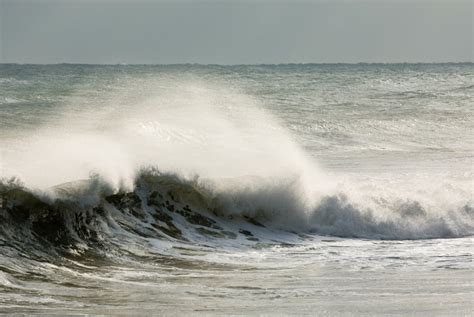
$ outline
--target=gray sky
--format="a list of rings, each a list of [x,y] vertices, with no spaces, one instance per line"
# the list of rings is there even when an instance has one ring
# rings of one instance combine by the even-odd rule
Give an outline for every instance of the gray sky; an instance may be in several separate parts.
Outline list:
[[[269,0],[211,1],[178,1],[46,0],[0,0],[0,62],[38,63],[207,63],[230,64],[250,63],[329,62],[414,62],[473,61],[473,0],[353,0],[273,1]]]

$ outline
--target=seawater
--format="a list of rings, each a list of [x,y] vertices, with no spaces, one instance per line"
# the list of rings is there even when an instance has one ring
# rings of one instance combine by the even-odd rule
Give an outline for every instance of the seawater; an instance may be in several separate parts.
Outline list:
[[[465,315],[472,312],[472,236],[474,232],[473,181],[473,64],[245,65],[4,65],[0,65],[0,167],[2,204],[0,210],[0,312],[93,314],[180,313],[209,314],[388,314]]]

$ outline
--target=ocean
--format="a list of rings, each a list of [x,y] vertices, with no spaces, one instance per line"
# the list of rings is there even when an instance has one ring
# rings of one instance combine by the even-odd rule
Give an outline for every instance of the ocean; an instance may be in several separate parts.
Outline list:
[[[299,64],[277,65],[32,65],[0,64],[0,313],[63,315],[389,315],[466,316],[473,313],[474,160],[474,64]]]

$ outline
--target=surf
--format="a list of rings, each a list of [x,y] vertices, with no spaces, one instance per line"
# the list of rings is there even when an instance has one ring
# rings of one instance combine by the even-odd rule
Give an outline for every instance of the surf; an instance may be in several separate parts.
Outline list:
[[[107,234],[117,229],[131,238],[147,236],[161,240],[184,239],[190,243],[200,243],[201,239],[255,242],[267,235],[326,235],[340,237],[375,239],[424,239],[472,236],[474,231],[473,206],[461,188],[446,192],[448,198],[441,202],[439,186],[429,190],[426,181],[418,184],[398,183],[391,186],[324,171],[295,140],[294,135],[259,101],[242,91],[225,87],[218,83],[183,77],[169,79],[151,78],[127,80],[128,89],[101,94],[80,105],[81,99],[71,98],[62,103],[56,116],[48,118],[42,125],[31,131],[21,131],[13,141],[2,140],[2,173],[4,177],[2,193],[3,235],[19,232],[21,226],[33,232],[33,239],[46,240],[55,245],[56,238],[71,246],[93,246],[102,236],[106,242],[114,240]],[[10,185],[8,177],[18,177],[24,184]]]

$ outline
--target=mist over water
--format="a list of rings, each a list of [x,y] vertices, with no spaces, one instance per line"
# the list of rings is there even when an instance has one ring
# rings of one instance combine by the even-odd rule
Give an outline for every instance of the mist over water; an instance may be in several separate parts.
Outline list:
[[[206,177],[219,178],[237,177],[246,175],[267,176],[308,172],[311,164],[287,131],[251,97],[224,87],[215,86],[207,87],[202,83],[195,83],[188,80],[161,80],[152,78],[148,80],[129,80],[122,84],[131,88],[115,93],[107,93],[84,104],[75,104],[75,100],[65,100],[53,118],[45,118],[45,122],[32,131],[25,132],[25,136],[19,140],[20,145],[5,157],[4,167],[11,175],[20,175],[26,183],[43,189],[63,182],[86,178],[90,172],[100,173],[115,185],[122,183],[130,184],[136,171],[142,167],[157,166],[161,169],[187,175],[196,174]],[[38,174],[39,170],[49,170],[48,174]]]
[[[158,255],[193,266],[194,261],[202,261],[201,267],[223,265],[240,267],[241,262],[256,261],[254,270],[279,266],[291,255],[293,268],[319,261],[331,267],[337,263],[375,270],[379,267],[398,267],[393,257],[412,257],[410,247],[422,255],[413,258],[411,269],[440,269],[441,265],[464,270],[470,267],[472,255],[468,251],[474,231],[472,101],[474,70],[472,64],[433,65],[301,65],[219,66],[181,65],[168,66],[0,65],[0,192],[4,198],[1,214],[0,236],[9,256],[1,257],[10,273],[0,277],[0,287],[14,288],[29,278],[11,272],[20,250],[37,243],[36,256],[61,267],[52,254],[64,252],[83,257],[93,265],[95,256],[121,262],[146,281],[141,272],[157,274],[152,265]],[[121,269],[115,273],[119,282],[129,278]],[[393,248],[393,254],[378,255],[379,248]],[[280,249],[279,244],[296,246],[299,251]],[[26,271],[34,267],[35,259],[24,266]],[[44,275],[51,280],[50,271],[45,267]],[[17,177],[22,185],[7,180]],[[432,244],[423,239],[442,239]],[[406,246],[395,249],[396,242]]]

